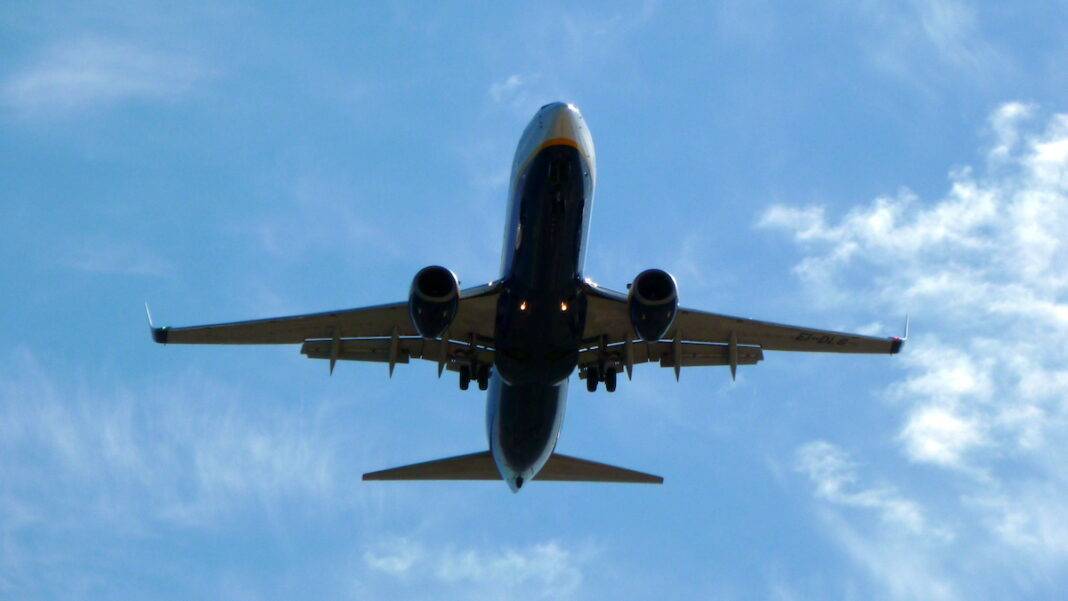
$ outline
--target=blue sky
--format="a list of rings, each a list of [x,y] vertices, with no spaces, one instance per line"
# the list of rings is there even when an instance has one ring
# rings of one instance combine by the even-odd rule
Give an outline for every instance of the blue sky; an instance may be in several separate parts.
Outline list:
[[[711,598],[722,599],[1052,599],[1068,587],[1068,350],[1068,42],[1065,4],[942,2],[813,3],[805,9],[770,3],[547,3],[522,7],[390,4],[290,9],[223,3],[209,9],[138,3],[8,3],[0,11],[0,275],[0,598],[449,599]],[[670,371],[644,365],[614,396],[573,386],[560,451],[665,475],[664,487],[533,484],[515,496],[501,483],[363,484],[364,471],[485,448],[484,397],[437,378],[433,364],[401,366],[391,381],[384,366],[340,365],[333,377],[293,347],[203,348],[151,345],[141,306],[148,299],[158,321],[179,325],[357,306],[403,299],[413,273],[431,263],[448,265],[469,285],[497,275],[511,152],[525,123],[541,104],[561,98],[581,107],[597,144],[600,171],[587,272],[604,285],[620,289],[644,267],[674,272],[686,306],[781,321],[894,335],[912,315],[913,339],[898,358],[771,354],[731,383],[726,369],[691,370],[676,384]]]

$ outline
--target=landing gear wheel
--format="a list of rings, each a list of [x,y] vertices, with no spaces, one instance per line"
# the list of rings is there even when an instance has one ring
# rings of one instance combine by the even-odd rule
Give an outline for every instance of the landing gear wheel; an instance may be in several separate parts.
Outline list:
[[[471,379],[471,370],[469,366],[464,365],[460,367],[459,374],[459,385],[461,390],[468,390]]]
[[[612,393],[616,391],[617,379],[617,373],[614,369],[610,369],[605,372],[604,377],[605,388],[607,392]]]
[[[490,371],[490,367],[488,364],[478,365],[477,372],[477,380],[479,389],[483,391],[488,390]]]
[[[600,375],[597,368],[591,367],[587,369],[586,378],[587,390],[592,393],[596,391]]]

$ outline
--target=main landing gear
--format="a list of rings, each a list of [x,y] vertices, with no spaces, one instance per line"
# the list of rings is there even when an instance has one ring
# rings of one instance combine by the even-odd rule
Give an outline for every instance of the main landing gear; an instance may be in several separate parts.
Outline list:
[[[460,366],[459,373],[459,385],[461,390],[467,390],[472,379],[476,380],[478,384],[479,390],[484,391],[488,389],[489,379],[491,371],[491,366],[487,364],[477,364],[473,366],[467,365]]]
[[[595,392],[599,382],[604,382],[606,391],[611,393],[616,391],[618,373],[612,366],[601,366],[591,365],[586,370],[586,378],[587,390],[590,392]]]

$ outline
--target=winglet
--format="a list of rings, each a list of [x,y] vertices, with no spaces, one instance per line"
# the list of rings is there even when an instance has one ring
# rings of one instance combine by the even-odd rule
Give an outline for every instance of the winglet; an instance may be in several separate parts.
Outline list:
[[[159,328],[155,328],[147,300],[145,306],[146,313],[151,333],[153,340],[157,343],[166,344],[168,336],[168,327],[163,327]]]
[[[904,335],[901,337],[892,337],[891,354],[895,354],[899,353],[904,343],[908,340],[910,327],[908,314],[905,315],[905,324]]]

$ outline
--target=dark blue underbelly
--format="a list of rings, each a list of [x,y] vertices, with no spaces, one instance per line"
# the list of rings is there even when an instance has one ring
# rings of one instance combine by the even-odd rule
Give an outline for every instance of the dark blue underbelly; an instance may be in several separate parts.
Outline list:
[[[504,274],[504,289],[499,299],[495,329],[496,366],[499,374],[508,384],[551,385],[564,381],[575,368],[585,320],[585,299],[579,293],[578,282],[581,268],[583,232],[587,210],[587,191],[591,185],[578,150],[569,146],[551,146],[538,154],[515,187],[520,198],[512,226],[518,230],[516,246]]]
[[[491,423],[491,436],[496,436],[505,464],[518,473],[523,473],[540,467],[547,460],[553,449],[561,428],[566,400],[567,384],[554,385],[537,384],[513,385],[502,384],[498,392],[496,415],[490,417],[496,420],[496,432]]]

